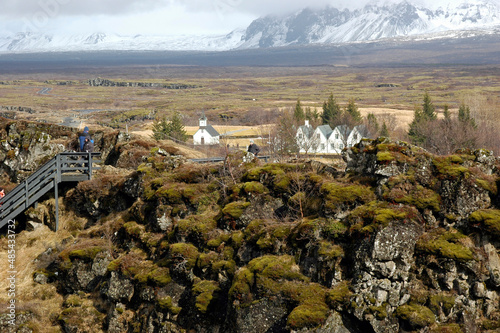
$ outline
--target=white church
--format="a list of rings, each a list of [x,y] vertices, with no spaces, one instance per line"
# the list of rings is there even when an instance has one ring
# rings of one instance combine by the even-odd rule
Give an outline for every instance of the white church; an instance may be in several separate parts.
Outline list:
[[[333,154],[340,154],[344,148],[351,147],[360,142],[362,138],[367,138],[370,136],[366,126],[362,125],[355,126],[352,130],[346,125],[339,125],[333,129],[328,125],[323,125],[319,126],[315,129],[310,125],[308,120],[306,120],[304,125],[300,126],[297,131],[296,138],[300,153]]]
[[[193,136],[193,141],[194,145],[214,145],[219,144],[220,136],[217,130],[210,125],[207,124],[207,119],[204,113],[199,119],[199,128]]]

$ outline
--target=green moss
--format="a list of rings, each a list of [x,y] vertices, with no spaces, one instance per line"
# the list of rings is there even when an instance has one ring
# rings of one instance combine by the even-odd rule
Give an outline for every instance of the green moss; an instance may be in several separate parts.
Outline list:
[[[108,264],[107,270],[111,272],[114,271],[118,271],[120,269],[120,265],[121,261],[120,259],[116,259],[112,261]]]
[[[243,179],[245,179],[251,181],[259,181],[261,177],[265,177],[267,175],[275,176],[284,174],[286,169],[286,165],[282,164],[269,163],[264,166],[260,167],[256,167],[251,169],[247,171],[243,177]]]
[[[236,201],[228,204],[222,209],[223,214],[233,219],[237,219],[242,215],[244,211],[250,204],[249,202],[240,201]]]
[[[212,262],[216,261],[219,257],[219,254],[213,251],[211,251],[207,253],[200,253],[198,259],[196,263],[196,267],[203,269],[211,266]]]
[[[67,296],[63,303],[63,306],[68,308],[71,307],[78,307],[82,306],[83,302],[83,300],[78,295],[74,294],[71,294]]]
[[[123,227],[126,233],[127,234],[136,238],[140,238],[141,236],[145,231],[145,227],[142,225],[136,224],[138,223],[131,221],[133,222],[128,222],[123,225]]]
[[[157,299],[157,304],[162,311],[167,311],[173,314],[173,315],[177,315],[183,309],[180,307],[178,307],[174,305],[171,297],[169,296],[168,296]]]
[[[178,243],[170,245],[169,250],[171,257],[179,258],[183,258],[186,262],[186,269],[190,269],[193,268],[199,255],[198,249],[194,245],[187,243]]]
[[[219,273],[225,272],[230,276],[234,275],[236,271],[236,264],[234,260],[219,260],[211,263],[212,265],[212,270],[213,272],[218,274]]]
[[[324,220],[322,219],[316,219],[312,220],[304,219],[292,229],[290,237],[292,241],[293,246],[299,246],[310,242],[320,233]]]
[[[346,233],[348,229],[348,225],[347,227],[343,222],[337,220],[329,219],[325,224],[323,228],[323,231],[327,237],[332,238],[337,238]]]
[[[392,201],[405,204],[412,205],[420,209],[430,209],[436,212],[440,211],[441,198],[439,194],[432,190],[426,188],[420,185],[413,185],[408,191],[407,189],[403,190],[398,186],[394,187],[385,193],[384,194],[384,198],[388,201]]]
[[[273,189],[279,193],[283,193],[287,192],[290,186],[291,182],[290,178],[285,174],[279,174],[274,177],[273,184]]]
[[[244,233],[241,231],[233,231],[231,235],[231,242],[235,248],[239,248],[243,245],[244,239]]]
[[[83,249],[74,250],[69,252],[69,259],[78,259],[85,260],[89,261],[94,259],[98,253],[105,251],[105,249],[99,246],[94,246],[96,247],[92,247]]]
[[[294,308],[287,318],[287,327],[293,330],[300,330],[304,328],[312,328],[321,326],[324,322],[328,316],[329,312],[329,308],[322,302],[314,303],[313,301],[308,303],[302,304]]]
[[[248,182],[244,183],[242,187],[243,191],[247,194],[251,194],[256,195],[268,193],[269,191],[264,185],[258,182],[254,181],[250,182]]]
[[[380,306],[376,306],[372,305],[368,307],[368,313],[373,315],[379,320],[384,320],[387,316],[387,308],[386,310],[387,305],[385,304],[384,306],[384,304]]]
[[[214,218],[213,214],[201,214],[196,215],[191,215],[185,219],[179,220],[175,226],[174,231],[174,235],[178,238],[182,239],[186,238],[196,243],[204,243],[208,241],[210,236],[217,227],[217,223]]]
[[[349,288],[349,285],[347,281],[342,281],[327,291],[326,296],[326,301],[328,305],[332,308],[336,308],[338,306],[345,305],[351,299],[352,293]]]
[[[334,210],[340,205],[344,204],[351,205],[357,203],[364,203],[369,202],[375,199],[375,195],[370,187],[365,186],[361,185],[346,185],[332,182],[321,185],[321,191],[325,196],[325,207]]]
[[[254,273],[250,269],[243,267],[238,270],[235,275],[233,282],[229,291],[229,295],[232,300],[237,300],[243,305],[250,304],[253,299],[251,292],[251,287],[254,283]]]
[[[168,204],[177,204],[182,203],[182,193],[178,185],[169,183],[171,184],[164,185],[159,189],[158,189],[155,194],[157,198],[164,198]]]
[[[439,310],[442,309],[445,314],[449,315],[451,311],[455,304],[455,297],[448,295],[444,293],[438,293],[440,294],[432,295],[429,299],[429,307],[436,315],[439,314]]]
[[[489,233],[491,233],[497,236],[500,236],[500,210],[494,209],[483,209],[473,212],[469,217],[469,221],[472,223],[477,223],[483,225]]]
[[[252,220],[247,226],[244,231],[244,235],[246,239],[247,239],[253,236],[262,232],[266,225],[265,220],[261,219],[255,219],[257,220]]]
[[[333,260],[340,257],[343,257],[344,253],[343,248],[328,241],[320,241],[319,247],[318,250],[318,255],[320,259],[325,260]]]
[[[296,264],[294,258],[288,255],[281,256],[267,255],[254,259],[248,263],[248,267],[251,271],[260,275],[273,279],[295,280],[308,281],[308,279],[300,273],[299,268]]]
[[[387,163],[395,160],[396,159],[391,152],[385,151],[380,151],[378,152],[377,153],[377,161],[383,163]]]
[[[435,323],[435,317],[431,310],[424,306],[413,304],[409,305],[405,305],[398,307],[395,313],[397,317],[405,321],[413,328],[417,329],[429,326]]]
[[[168,285],[172,280],[169,273],[169,269],[167,268],[162,267],[158,267],[149,272],[147,276],[147,283],[155,286],[162,287]]]
[[[481,327],[485,330],[496,330],[500,329],[500,320],[485,320],[481,323]]]
[[[460,326],[459,324],[442,324],[434,328],[431,328],[430,333],[460,333],[464,332]]]
[[[433,158],[432,162],[434,166],[439,174],[438,177],[442,178],[455,179],[461,177],[468,177],[470,174],[470,170],[467,168],[461,165],[463,163],[463,159],[460,156],[454,155],[446,157],[437,157]]]
[[[417,214],[411,207],[407,207],[396,205],[391,205],[389,202],[373,201],[369,203],[355,208],[349,216],[348,220],[351,225],[351,232],[359,232],[364,234],[368,234],[387,226],[390,222],[397,221],[403,221]]]
[[[211,303],[216,297],[217,293],[220,289],[217,282],[208,280],[203,280],[194,284],[192,290],[195,297],[195,305],[198,310],[203,313],[206,313],[208,308]]]
[[[458,242],[460,239],[466,237],[456,231],[456,236],[454,233],[448,232],[443,229],[437,229],[429,233],[423,235],[416,243],[416,250],[421,252],[428,253],[441,257],[462,261],[474,260],[474,255],[472,250]]]

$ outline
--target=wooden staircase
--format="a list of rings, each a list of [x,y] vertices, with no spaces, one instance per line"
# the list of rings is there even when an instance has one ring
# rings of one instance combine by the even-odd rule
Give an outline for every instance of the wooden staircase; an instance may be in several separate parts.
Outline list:
[[[77,182],[92,179],[92,171],[100,168],[93,165],[100,162],[100,153],[72,152],[65,152],[57,155],[47,162],[10,192],[0,199],[0,228],[4,227],[10,220],[14,219],[21,213],[28,209],[31,205],[36,204],[42,196],[53,189],[55,194],[55,215],[56,219],[55,228],[57,231],[59,222],[58,191],[58,184],[62,182]]]

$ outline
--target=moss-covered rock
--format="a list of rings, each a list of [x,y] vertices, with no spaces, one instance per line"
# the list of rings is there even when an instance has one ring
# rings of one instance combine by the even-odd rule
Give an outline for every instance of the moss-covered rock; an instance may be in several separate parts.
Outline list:
[[[220,289],[217,282],[208,280],[201,280],[193,285],[192,291],[195,297],[195,305],[198,310],[202,313],[206,313],[210,305],[216,301],[217,295]]]
[[[474,212],[469,216],[469,221],[472,223],[476,223],[481,225],[485,227],[488,232],[500,237],[500,210],[496,209],[482,209]]]
[[[448,258],[460,261],[465,261],[474,260],[474,253],[472,249],[462,244],[460,241],[467,237],[457,231],[453,232],[447,231],[443,229],[436,229],[424,235],[416,242],[416,250],[422,252],[432,254],[441,257]]]
[[[413,329],[418,329],[429,326],[434,323],[435,323],[436,319],[434,315],[430,309],[424,306],[413,304],[408,305],[403,305],[397,308],[395,313],[397,317],[401,319]]]

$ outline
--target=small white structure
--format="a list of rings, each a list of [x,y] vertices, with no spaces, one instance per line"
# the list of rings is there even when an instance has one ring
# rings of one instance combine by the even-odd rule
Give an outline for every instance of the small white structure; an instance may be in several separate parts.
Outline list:
[[[311,147],[311,137],[313,134],[314,130],[312,126],[310,125],[308,120],[305,120],[305,125],[300,126],[297,131],[296,138],[300,153],[306,153],[310,151]]]
[[[305,125],[299,127],[296,134],[296,140],[299,147],[299,152],[304,153],[331,154],[340,154],[344,148],[353,146],[358,143],[361,139],[371,137],[367,129],[364,125],[355,126],[352,130],[346,125],[339,125],[332,130],[329,125],[323,125],[319,126],[314,130],[306,119]]]
[[[204,113],[200,119],[199,117],[199,128],[193,136],[193,143],[196,145],[212,145],[219,144],[220,135],[217,130],[215,130],[212,126],[207,124],[207,119]]]
[[[310,151],[314,153],[328,153],[328,139],[333,131],[329,125],[322,125],[317,127],[310,139],[311,143],[311,149]]]
[[[336,127],[335,128],[332,133],[328,139],[329,152],[332,153],[341,154],[343,147],[344,149],[347,145],[347,139],[351,131],[347,125],[340,125]]]
[[[351,147],[361,141],[361,139],[369,137],[369,132],[365,125],[358,125],[353,128],[353,129],[350,133],[347,139],[347,143],[348,147]]]

